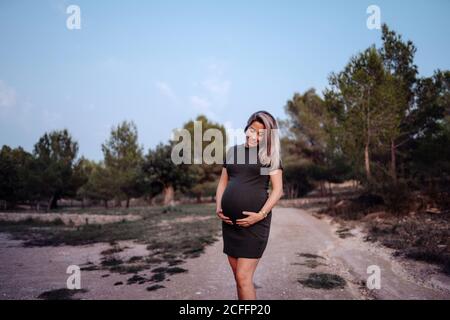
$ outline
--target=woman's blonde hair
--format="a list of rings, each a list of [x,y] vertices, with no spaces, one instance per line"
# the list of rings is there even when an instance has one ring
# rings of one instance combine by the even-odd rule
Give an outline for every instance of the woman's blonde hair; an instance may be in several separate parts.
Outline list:
[[[280,140],[278,124],[275,118],[271,114],[266,111],[257,111],[250,116],[247,122],[244,132],[248,132],[247,131],[251,124],[255,121],[262,123],[265,127],[264,132],[265,133],[259,148],[258,155],[260,160],[263,165],[270,165],[270,169],[275,168],[281,163],[281,159]]]

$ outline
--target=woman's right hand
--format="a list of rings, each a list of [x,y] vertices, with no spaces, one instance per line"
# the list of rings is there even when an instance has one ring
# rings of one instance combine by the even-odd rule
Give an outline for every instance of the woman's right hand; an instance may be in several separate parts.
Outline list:
[[[231,225],[233,224],[230,218],[224,215],[222,210],[223,209],[219,208],[217,210],[216,208],[216,213],[221,220],[222,220],[226,223],[230,224]]]

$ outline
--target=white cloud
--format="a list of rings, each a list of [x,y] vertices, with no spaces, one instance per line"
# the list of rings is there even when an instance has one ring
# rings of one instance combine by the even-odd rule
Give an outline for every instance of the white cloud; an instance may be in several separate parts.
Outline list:
[[[226,106],[228,102],[228,98],[230,94],[232,82],[225,77],[225,63],[216,60],[212,61],[204,62],[204,76],[192,82],[194,90],[181,98],[167,81],[156,81],[154,84],[159,93],[174,103],[181,107],[186,105],[185,100],[187,96],[187,102],[195,112],[201,113],[218,122],[218,115]]]
[[[168,83],[162,81],[158,81],[155,83],[156,87],[161,94],[166,97],[173,101],[176,101],[177,99],[176,95],[174,91]]]
[[[190,97],[190,102],[194,107],[197,110],[212,118],[217,119],[216,112],[223,110],[226,107],[231,89],[232,82],[225,77],[225,64],[214,61],[206,64],[206,76],[200,81],[194,82],[194,86],[200,91]]]
[[[231,85],[231,81],[212,77],[203,81],[202,84],[207,91],[212,95],[218,96],[222,98],[226,98],[230,90]]]
[[[206,98],[201,97],[197,96],[194,95],[189,98],[189,100],[192,106],[200,113],[205,115],[213,120],[218,121],[218,118],[216,114],[212,109],[211,111],[211,105],[210,101]]]
[[[219,62],[215,61],[207,64],[207,74],[205,78],[201,83],[201,85],[208,95],[213,102],[215,106],[219,108],[223,108],[227,103],[231,88],[232,82],[225,78],[225,71],[226,67],[224,62]]]
[[[0,108],[10,108],[15,106],[17,101],[16,93],[14,89],[8,86],[4,81],[0,80]]]
[[[197,96],[191,96],[190,99],[191,104],[197,109],[200,111],[208,111],[209,107],[210,107],[210,103],[207,99]]]

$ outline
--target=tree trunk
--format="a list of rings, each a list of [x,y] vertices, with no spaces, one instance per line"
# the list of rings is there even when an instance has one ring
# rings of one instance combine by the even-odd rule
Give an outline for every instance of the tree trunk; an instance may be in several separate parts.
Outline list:
[[[365,147],[364,151],[365,167],[366,174],[367,180],[371,180],[370,160],[369,155],[369,141],[367,141]]]
[[[53,207],[55,196],[56,195],[52,195],[47,204],[47,211],[51,211],[49,210],[53,208]]]
[[[130,202],[130,198],[127,197],[126,202],[126,207],[128,210]]]
[[[172,185],[166,185],[168,186],[164,186],[164,190],[163,191],[164,195],[164,199],[163,204],[166,205],[173,205],[174,201],[174,189]]]
[[[395,184],[397,184],[396,166],[396,148],[393,138],[391,141],[391,175]]]
[[[333,191],[331,185],[330,181],[329,183],[328,181],[329,189],[329,205],[332,210],[333,213],[335,210],[333,196]]]
[[[365,144],[364,155],[365,165],[366,177],[368,181],[371,181],[370,159],[369,149],[371,137],[371,132],[370,130],[371,126],[369,106],[368,103],[369,103],[367,100],[366,111],[366,133],[367,135]],[[368,90],[368,96],[366,97],[370,98],[370,87]]]
[[[108,208],[108,200],[104,200],[103,199],[105,208]]]
[[[49,200],[49,205],[48,209],[56,209],[57,207],[58,196],[56,194],[52,196],[50,202]]]
[[[319,182],[320,188],[320,195],[321,197],[325,196],[324,186],[324,182],[322,181]]]

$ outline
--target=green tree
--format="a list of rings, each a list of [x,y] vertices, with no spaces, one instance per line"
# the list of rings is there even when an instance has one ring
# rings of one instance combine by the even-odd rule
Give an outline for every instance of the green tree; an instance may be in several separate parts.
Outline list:
[[[416,91],[416,106],[410,115],[410,136],[408,147],[409,151],[405,159],[408,164],[408,171],[410,175],[423,182],[427,179],[429,184],[436,179],[447,183],[450,178],[450,155],[448,146],[450,137],[450,71],[442,71],[438,70],[432,77],[419,79]]]
[[[85,190],[88,184],[93,171],[96,165],[95,162],[85,158],[86,157],[81,157],[77,163],[75,164],[73,178],[73,188],[75,191],[74,198],[75,198],[81,201],[83,208],[85,205],[85,199],[89,197],[86,195]]]
[[[32,155],[24,150],[20,147],[13,149],[8,146],[4,145],[0,151],[0,199],[6,202],[6,208],[14,208],[18,202],[29,200],[33,198],[35,190],[32,188],[30,176],[32,175],[31,169],[32,169],[31,165],[34,160]]]
[[[174,201],[175,190],[179,190],[185,193],[192,185],[192,181],[193,181],[188,164],[175,164],[171,159],[173,143],[165,145],[163,143],[159,143],[154,150],[149,149],[143,164],[142,169],[148,181],[152,183],[154,190],[158,189],[154,184],[159,185],[162,190],[164,195],[164,199],[163,201],[164,205],[172,205]]]
[[[324,183],[327,179],[326,175],[313,174],[313,172],[317,172],[326,165],[327,159],[327,150],[329,143],[329,137],[328,128],[330,125],[330,119],[327,112],[325,103],[321,97],[315,93],[315,89],[309,89],[303,94],[295,93],[292,99],[288,100],[285,106],[285,111],[288,116],[286,120],[280,121],[280,125],[285,132],[285,138],[282,139],[283,149],[286,155],[284,159],[285,166],[286,188],[288,191],[288,196],[292,197],[304,195],[316,180],[320,185],[322,191]],[[301,183],[297,178],[307,179],[309,181]]]
[[[334,132],[339,135],[337,139],[341,144],[342,151],[352,160],[354,166],[363,166],[366,180],[370,182],[372,178],[371,161],[372,153],[385,150],[384,141],[395,134],[395,130],[399,127],[398,97],[395,93],[395,81],[385,70],[382,58],[374,46],[370,48],[352,58],[342,72],[330,76],[331,89],[327,89],[325,95],[328,100],[328,104],[331,113],[339,128]]]
[[[83,199],[87,198],[96,201],[102,201],[106,209],[108,206],[108,201],[114,198],[116,194],[111,186],[116,183],[116,178],[112,171],[107,168],[103,162],[96,163],[95,161],[84,162],[84,170],[88,175],[88,179],[86,183],[79,188],[77,195]]]
[[[220,175],[222,170],[221,164],[207,164],[203,162],[200,164],[192,164],[189,166],[190,174],[192,181],[192,186],[188,192],[197,198],[197,202],[201,202],[201,196],[212,196],[216,193],[210,185],[217,183],[217,179]],[[223,147],[222,151],[225,155],[226,139],[226,135],[225,128],[220,124],[209,121],[206,116],[200,115],[194,120],[201,123],[201,151],[203,155],[204,149],[214,141],[204,141],[203,138],[205,132],[210,129],[216,129],[220,131],[223,138]],[[189,131],[191,138],[191,145],[194,146],[194,126],[195,122],[191,120],[184,125],[183,128]],[[191,150],[191,159],[194,159],[194,147]]]
[[[288,118],[280,123],[287,134],[282,140],[284,150],[286,155],[284,161],[286,169],[284,173],[289,197],[302,196],[318,183],[323,196],[326,190],[325,182],[339,182],[345,178],[349,178],[349,166],[345,164],[345,160],[336,142],[336,123],[328,108],[327,101],[318,96],[314,89],[310,89],[303,94],[295,93],[293,99],[288,101],[285,107]],[[306,181],[297,180],[302,179]]]
[[[133,122],[124,121],[116,127],[112,128],[110,138],[102,145],[102,149],[104,156],[104,161],[106,168],[114,178],[114,182],[111,186],[112,191],[118,202],[124,198],[126,201],[126,206],[128,209],[130,198],[140,196],[139,187],[140,170],[143,160],[142,148],[138,143],[138,134],[136,126]]]
[[[417,82],[417,77],[418,69],[414,62],[414,58],[416,51],[415,45],[410,41],[403,41],[402,36],[393,31],[385,24],[382,25],[382,37],[383,45],[379,51],[382,57],[385,68],[390,77],[385,93],[384,97],[396,111],[396,122],[400,122],[390,136],[390,151],[391,163],[390,168],[391,176],[396,184],[397,178],[397,149],[403,145],[411,137],[409,131],[410,127],[408,124],[412,118],[408,117],[414,106],[414,93]]]
[[[40,199],[48,199],[48,205],[47,209],[52,209],[57,207],[57,201],[62,197],[71,195],[72,189],[72,179],[74,162],[78,151],[78,143],[74,141],[66,129],[59,131],[53,131],[49,133],[45,133],[34,146],[34,155],[37,161],[34,165],[36,174],[39,181],[39,189],[37,197]]]

